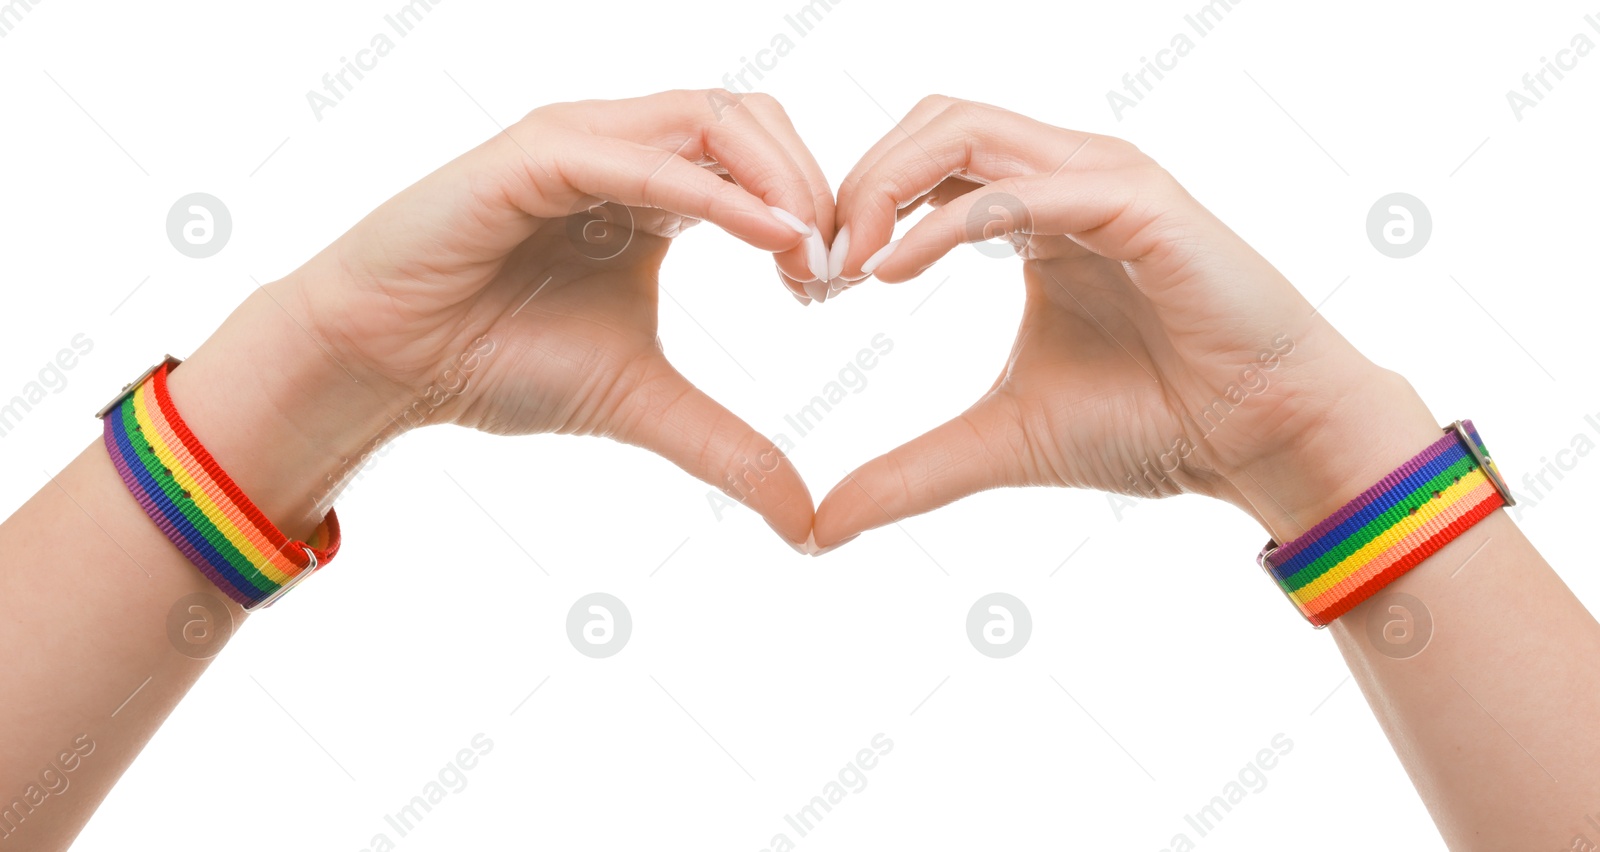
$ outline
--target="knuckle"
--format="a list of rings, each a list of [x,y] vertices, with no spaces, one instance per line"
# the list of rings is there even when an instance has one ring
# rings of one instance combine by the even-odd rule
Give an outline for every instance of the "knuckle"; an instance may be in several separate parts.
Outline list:
[[[1138,183],[1144,195],[1170,205],[1186,196],[1187,192],[1169,171],[1151,159],[1135,167],[1134,172],[1138,177]]]
[[[847,197],[852,196],[858,191],[862,181],[862,173],[857,172],[849,175],[841,181],[837,192],[837,196],[841,201]]]
[[[956,100],[948,104],[945,110],[946,114],[956,121],[963,124],[969,124],[987,119],[992,108],[984,106],[975,102],[964,100]]]
[[[873,176],[869,182],[863,181],[854,188],[855,197],[858,202],[865,202],[874,208],[881,207],[897,210],[901,201],[894,197],[898,192],[898,182],[895,177],[887,173],[880,173]]]
[[[736,93],[724,87],[713,87],[701,90],[684,90],[682,100],[686,109],[697,107],[719,119],[728,111],[742,105],[747,95]]]
[[[963,125],[987,128],[999,127],[996,122],[1009,123],[1021,117],[1009,110],[983,102],[961,99],[951,99],[944,111]]]
[[[578,104],[567,102],[540,105],[525,114],[518,123],[525,126],[536,126],[542,124],[564,124]]]
[[[874,195],[884,197],[897,207],[903,203],[909,203],[915,199],[917,190],[911,188],[922,182],[919,178],[922,164],[918,162],[889,163],[875,175],[871,183],[865,188]],[[910,197],[900,198],[901,193]]]
[[[1109,159],[1113,164],[1139,167],[1147,165],[1154,165],[1154,160],[1134,143],[1121,137],[1090,134],[1091,143],[1100,151],[1100,155]]]
[[[1150,159],[1136,144],[1129,140],[1119,137],[1104,137],[1115,151],[1131,159],[1149,161]]]
[[[743,99],[745,103],[753,107],[782,112],[783,108],[777,97],[765,92],[753,92],[744,95]]]

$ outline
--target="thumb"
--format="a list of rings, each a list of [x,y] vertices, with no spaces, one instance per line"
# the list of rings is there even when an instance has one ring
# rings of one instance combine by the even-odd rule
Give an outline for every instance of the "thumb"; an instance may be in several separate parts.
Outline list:
[[[768,439],[691,383],[664,359],[655,360],[615,414],[619,428],[611,434],[617,439],[654,452],[760,514],[777,533],[798,549],[811,535],[814,507],[809,491],[792,462]]]
[[[1009,398],[991,392],[961,415],[854,470],[823,499],[815,518],[815,544],[825,550],[862,532],[927,512],[986,489],[1030,484],[1023,461],[1024,434],[1015,407]]]

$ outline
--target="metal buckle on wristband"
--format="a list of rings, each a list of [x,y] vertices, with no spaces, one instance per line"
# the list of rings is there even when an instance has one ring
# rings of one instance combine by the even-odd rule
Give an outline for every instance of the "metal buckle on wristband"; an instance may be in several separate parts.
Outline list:
[[[1257,563],[1274,587],[1278,589],[1286,601],[1291,605],[1298,620],[1305,621],[1305,616],[1298,605],[1291,596],[1290,592],[1281,585],[1276,577],[1268,560],[1281,546],[1274,538],[1270,540],[1257,556]],[[1319,630],[1324,629],[1326,625],[1317,625],[1313,624],[1313,628]]]
[[[1463,421],[1457,420],[1444,430],[1452,431],[1457,435],[1477,464],[1495,486],[1506,506],[1516,506],[1515,497],[1507,484],[1500,475],[1494,462],[1483,454],[1477,445],[1467,433]]]
[[[254,604],[242,607],[245,612],[252,612],[270,606],[318,569],[319,564],[315,554],[310,548],[302,545],[303,549],[307,555],[309,563],[305,568],[271,594]]]
[[[105,416],[122,404],[127,397],[134,392],[162,366],[170,365],[174,367],[182,363],[182,359],[168,354],[164,359],[146,370],[130,383],[123,386],[122,390],[109,402],[96,413],[96,418],[104,420]]]

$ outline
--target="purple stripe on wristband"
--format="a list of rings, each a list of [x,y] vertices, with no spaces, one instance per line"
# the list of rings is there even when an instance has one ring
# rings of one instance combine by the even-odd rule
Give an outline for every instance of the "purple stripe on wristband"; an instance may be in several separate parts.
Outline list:
[[[113,452],[108,453],[118,473],[134,498],[159,529],[214,583],[222,587],[223,580],[211,569],[199,552],[175,527],[149,496],[121,454]],[[105,430],[109,436],[114,430],[114,419],[109,417],[105,421]]]
[[[1319,542],[1322,538],[1384,494],[1391,483],[1390,478],[1403,479],[1404,475],[1397,477],[1393,474],[1355,498],[1302,535],[1277,549],[1272,558],[1273,564],[1284,565],[1302,551]],[[1452,433],[1442,437],[1411,460],[1403,470],[1415,470],[1433,460],[1459,443],[1459,439]]]

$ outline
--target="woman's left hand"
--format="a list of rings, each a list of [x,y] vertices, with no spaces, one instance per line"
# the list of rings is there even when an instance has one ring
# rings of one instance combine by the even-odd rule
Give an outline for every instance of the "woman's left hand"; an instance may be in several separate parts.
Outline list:
[[[656,335],[660,265],[674,239],[699,220],[708,220],[760,250],[774,253],[785,284],[801,299],[825,249],[834,219],[832,190],[777,102],[766,95],[733,96],[721,91],[674,91],[631,100],[578,102],[543,107],[385,203],[285,282],[314,336],[337,359],[393,392],[404,426],[447,421],[498,434],[558,433],[607,436],[652,450],[757,510],[791,545],[807,541],[812,521],[813,500],[796,470],[771,441],[694,386],[667,361]]]

